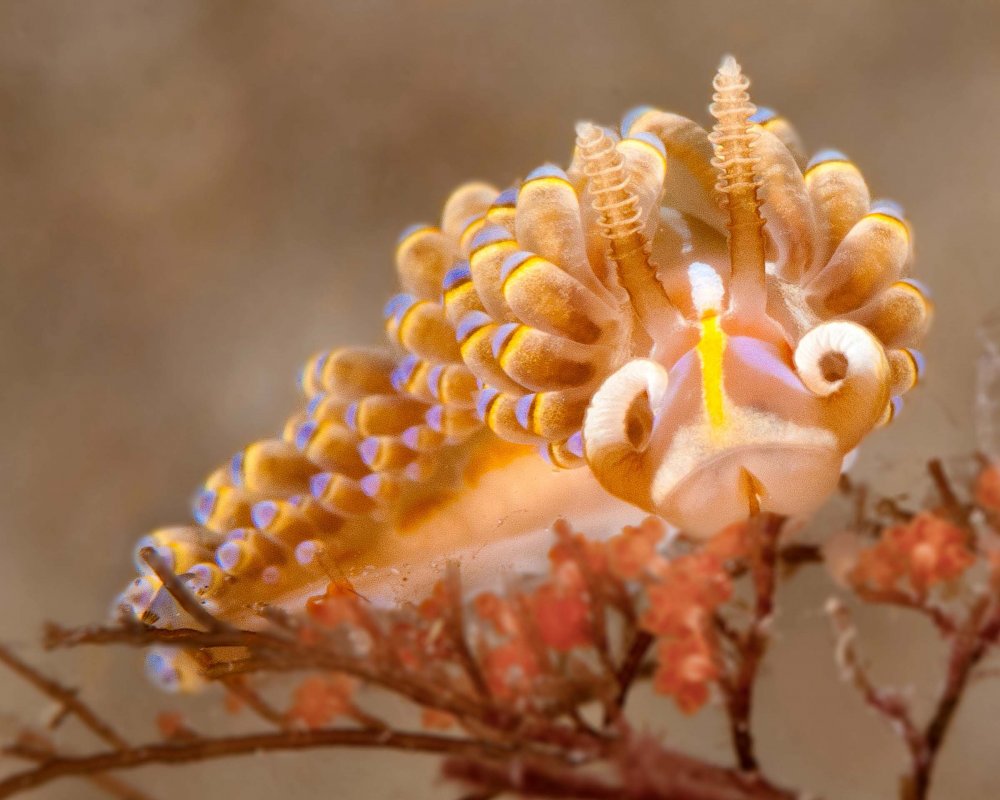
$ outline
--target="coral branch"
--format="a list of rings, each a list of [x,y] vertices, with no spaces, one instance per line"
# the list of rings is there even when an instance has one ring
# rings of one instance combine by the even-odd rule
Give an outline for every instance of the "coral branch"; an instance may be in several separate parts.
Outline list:
[[[139,554],[142,559],[154,572],[162,582],[165,588],[182,609],[188,613],[196,622],[211,631],[232,630],[231,626],[218,619],[205,609],[202,605],[187,589],[156,550],[151,547],[143,547]]]
[[[282,729],[288,729],[290,725],[288,718],[270,706],[241,675],[220,679],[229,693],[240,702],[244,703],[250,708],[262,719]]]
[[[950,643],[946,678],[926,725],[916,722],[906,701],[898,692],[877,687],[862,667],[855,647],[856,632],[844,603],[831,599],[827,607],[837,638],[837,659],[845,678],[856,687],[866,703],[886,719],[903,740],[910,757],[909,769],[900,782],[900,800],[926,800],[936,761],[955,714],[978,666],[1000,631],[1000,599],[997,595],[1000,562],[993,551],[984,548],[976,524],[977,515],[989,520],[989,497],[978,491],[991,464],[979,462],[980,474],[969,500],[965,500],[938,458],[928,462],[928,473],[939,497],[936,506],[913,513],[883,499],[875,503],[875,517],[868,516],[864,499],[859,503],[855,527],[858,532],[875,534],[876,543],[858,554],[847,579],[855,595],[866,603],[891,605],[915,611],[932,620],[940,635]],[[963,595],[954,590],[977,562],[988,570],[990,579],[985,590],[977,586]],[[847,492],[866,499],[864,488],[846,487]]]
[[[466,635],[461,583],[458,565],[453,562],[448,564],[444,582],[449,601],[445,610],[445,626],[452,644],[460,660],[464,671],[479,695],[485,699],[491,694],[479,664],[474,658]]]
[[[444,768],[445,776],[496,792],[516,792],[523,797],[542,798],[573,798],[577,800],[791,800],[798,795],[761,780],[751,779],[736,771],[708,764],[656,746],[649,751],[645,750],[646,741],[636,743],[635,752],[622,754],[622,762],[618,768],[622,778],[620,783],[592,773],[556,764],[529,759],[520,760],[514,768],[499,762],[469,759],[447,759]]]
[[[924,800],[928,795],[933,769],[945,735],[969,680],[973,668],[982,656],[986,645],[977,634],[978,614],[973,614],[966,629],[955,641],[950,658],[947,680],[927,726],[921,729],[914,720],[905,698],[895,691],[878,688],[871,680],[861,664],[856,648],[856,631],[846,607],[839,600],[831,599],[826,607],[837,636],[837,659],[845,679],[855,686],[867,704],[886,720],[903,741],[910,756],[910,768],[900,781],[900,800]]]
[[[923,800],[927,796],[936,759],[975,668],[986,654],[991,642],[990,629],[1000,628],[1000,607],[994,609],[992,618],[983,620],[996,600],[984,595],[972,609],[966,622],[953,641],[948,664],[946,681],[936,703],[934,712],[923,732],[924,751],[920,760],[915,762],[911,781],[905,783],[901,800]]]
[[[127,618],[114,625],[69,630],[50,624],[44,634],[47,649],[92,645],[163,646],[190,654],[206,682],[220,684],[234,708],[246,706],[273,729],[247,737],[192,731],[177,712],[166,711],[157,717],[163,741],[133,746],[69,690],[0,647],[0,661],[60,704],[57,722],[74,715],[110,747],[105,752],[80,756],[24,735],[4,751],[33,764],[0,782],[0,798],[65,777],[81,777],[126,800],[142,797],[105,773],[151,763],[182,763],[260,751],[336,747],[383,748],[444,755],[446,775],[468,784],[469,799],[484,800],[511,793],[540,798],[622,798],[628,800],[789,800],[796,795],[773,784],[761,773],[752,727],[756,681],[768,647],[779,579],[821,559],[864,603],[905,608],[928,617],[949,647],[947,676],[926,723],[917,720],[900,692],[877,686],[863,668],[850,615],[840,600],[828,605],[842,674],[901,737],[910,758],[900,786],[900,800],[926,800],[935,763],[968,686],[983,672],[975,669],[1000,639],[1000,555],[985,512],[999,504],[992,484],[981,476],[970,502],[939,465],[929,467],[940,496],[932,507],[911,511],[844,482],[853,504],[855,538],[847,531],[842,549],[781,540],[785,519],[761,513],[696,544],[678,537],[664,544],[664,525],[652,517],[605,540],[589,539],[559,520],[547,575],[508,581],[505,591],[468,597],[454,565],[421,604],[379,608],[339,581],[297,611],[273,606],[256,607],[255,630],[241,630],[215,619],[152,549],[142,555],[191,621],[191,628],[158,629]],[[636,732],[623,711],[630,690],[642,675],[652,675],[654,692],[671,698],[685,715],[703,710],[714,692],[721,693],[735,759],[733,768],[709,764]],[[417,708],[426,732],[401,730],[390,712],[378,719],[358,704],[358,690],[376,687]],[[264,699],[256,676],[274,678]],[[275,698],[287,690],[288,706]]]
[[[720,682],[725,694],[731,738],[738,765],[742,771],[755,772],[759,766],[755,751],[751,725],[753,694],[759,667],[766,651],[769,639],[768,628],[773,613],[777,578],[776,566],[779,556],[777,542],[785,518],[765,514],[755,518],[750,525],[750,567],[754,592],[754,607],[752,620],[744,635],[735,637],[736,655],[736,669]]]
[[[617,682],[619,689],[618,694],[615,699],[615,705],[619,710],[623,709],[629,692],[640,672],[641,666],[655,639],[649,633],[639,630],[634,633],[624,658],[617,672]]]
[[[935,626],[942,635],[948,637],[955,633],[957,624],[948,613],[938,606],[931,604],[904,591],[893,588],[877,588],[861,585],[854,585],[853,590],[858,597],[871,604],[892,605],[914,611],[928,618]]]
[[[969,517],[969,508],[960,501],[950,480],[945,471],[940,459],[931,459],[928,463],[928,472],[940,496],[944,513],[955,523],[971,533],[971,529]]]
[[[6,755],[26,759],[40,764],[46,762],[56,756],[54,745],[46,736],[33,732],[24,732],[20,735],[16,744],[5,747],[2,752]],[[151,800],[151,796],[128,783],[111,775],[99,773],[83,776],[83,779],[117,800]]]
[[[360,729],[319,729],[203,739],[182,743],[160,743],[78,757],[70,756],[53,757],[34,768],[18,773],[0,781],[0,798],[10,797],[16,793],[47,784],[59,778],[100,774],[109,771],[132,768],[154,763],[170,765],[264,752],[298,750],[326,747],[377,748],[483,758],[502,756],[510,751],[510,746],[492,742],[423,733]]]
[[[406,697],[419,705],[439,709],[457,715],[480,714],[484,707],[478,700],[465,697],[444,686],[430,685],[417,675],[397,670],[385,671],[373,667],[367,659],[351,658],[319,644],[308,645],[267,633],[225,629],[215,632],[190,629],[161,629],[136,625],[116,626],[99,626],[74,630],[51,625],[46,628],[45,644],[50,648],[112,643],[143,647],[153,644],[166,644],[199,648],[244,647],[252,654],[245,661],[251,666],[242,672],[279,672],[321,670],[346,673]],[[238,662],[222,662],[217,675],[212,668],[206,669],[206,677],[221,678],[241,673]]]
[[[7,648],[0,644],[0,662],[5,665],[40,691],[60,704],[64,709],[78,718],[85,726],[106,743],[117,749],[126,749],[128,745],[127,741],[77,697],[76,692],[43,675],[31,666],[18,658]]]
[[[905,699],[897,692],[877,688],[868,675],[862,664],[856,647],[857,632],[847,607],[840,601],[832,597],[827,603],[826,610],[836,637],[836,657],[843,679],[855,687],[869,706],[888,721],[893,729],[900,735],[914,760],[922,758],[924,747],[923,736],[914,722]]]

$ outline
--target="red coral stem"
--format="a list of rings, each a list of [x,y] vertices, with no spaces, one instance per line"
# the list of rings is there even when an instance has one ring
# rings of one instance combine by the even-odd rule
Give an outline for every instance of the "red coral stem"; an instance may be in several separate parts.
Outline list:
[[[18,773],[0,781],[0,798],[7,798],[19,792],[45,785],[59,778],[92,775],[114,770],[129,769],[153,763],[170,765],[263,752],[298,750],[323,747],[378,748],[482,758],[503,756],[511,749],[507,746],[493,742],[420,733],[361,729],[320,729],[307,731],[291,731],[230,737],[208,738],[182,743],[159,743],[83,756],[57,756],[34,768]]]

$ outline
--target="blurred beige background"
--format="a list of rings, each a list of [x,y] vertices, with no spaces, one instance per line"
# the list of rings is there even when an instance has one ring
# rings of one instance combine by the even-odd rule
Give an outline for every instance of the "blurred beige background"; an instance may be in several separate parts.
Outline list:
[[[832,3],[554,2],[294,2],[5,0],[0,6],[0,482],[0,637],[83,687],[98,703],[113,704],[139,735],[151,735],[153,710],[166,702],[145,685],[136,653],[106,650],[45,657],[35,644],[43,619],[82,623],[102,619],[110,599],[130,576],[130,545],[145,529],[185,518],[191,491],[211,468],[248,441],[274,431],[293,405],[297,367],[316,348],[380,337],[379,308],[393,290],[391,255],[396,234],[407,224],[434,218],[450,188],[468,177],[506,183],[546,160],[566,161],[576,119],[614,122],[635,103],[650,103],[706,120],[712,73],[722,53],[734,51],[754,81],[754,99],[788,114],[811,147],[836,146],[857,160],[875,191],[903,202],[916,231],[919,276],[935,288],[939,318],[927,353],[931,374],[898,423],[867,446],[859,470],[896,489],[907,486],[927,456],[969,449],[975,325],[1000,296],[995,238],[1000,214],[1000,5],[841,1]],[[782,599],[781,633],[761,687],[759,728],[764,759],[775,779],[851,800],[890,797],[902,753],[891,735],[836,678],[820,607],[829,587],[817,575],[792,582]],[[376,754],[324,752],[131,773],[161,797],[401,798],[458,796],[454,787],[434,786],[431,762]],[[1000,688],[995,680],[976,685],[941,763],[937,799],[1000,797],[996,733]],[[879,613],[864,619],[879,677],[935,688],[939,655],[923,626]],[[663,701],[653,701],[648,724],[706,753],[725,754],[725,731],[714,711],[682,724]],[[13,714],[39,720],[43,704],[5,673],[0,674],[0,734],[10,733]],[[96,798],[88,785],[66,782],[37,793],[46,798]]]

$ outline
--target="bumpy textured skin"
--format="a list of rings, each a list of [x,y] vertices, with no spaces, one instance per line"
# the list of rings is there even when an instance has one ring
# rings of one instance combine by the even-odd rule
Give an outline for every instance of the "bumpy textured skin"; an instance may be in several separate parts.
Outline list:
[[[224,617],[254,602],[271,601],[335,571],[349,578],[363,566],[372,543],[406,526],[408,517],[432,513],[443,492],[461,490],[468,470],[486,471],[533,446],[558,469],[588,469],[610,493],[700,536],[758,509],[798,515],[814,509],[834,486],[844,458],[872,428],[889,420],[923,369],[917,346],[929,324],[930,304],[922,285],[910,279],[911,236],[898,205],[872,201],[859,169],[840,153],[825,150],[806,162],[798,138],[784,119],[751,105],[739,66],[727,59],[715,80],[712,133],[681,116],[648,108],[635,109],[616,130],[581,123],[569,167],[545,165],[505,192],[480,182],[462,186],[447,200],[439,223],[405,231],[395,253],[401,291],[384,309],[391,349],[341,348],[313,356],[302,370],[303,405],[276,439],[253,443],[210,476],[195,501],[195,526],[157,530],[139,544],[156,548],[210,608]],[[175,625],[181,617],[143,560],[136,557],[141,575],[121,597],[120,609],[156,624]]]

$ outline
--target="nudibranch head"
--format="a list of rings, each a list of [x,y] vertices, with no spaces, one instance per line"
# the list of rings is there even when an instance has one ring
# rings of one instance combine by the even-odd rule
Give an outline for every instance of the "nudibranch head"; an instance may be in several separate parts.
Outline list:
[[[757,111],[748,98],[748,82],[734,60],[727,57],[716,77],[711,134],[682,117],[644,107],[627,114],[619,131],[579,124],[576,153],[567,173],[550,166],[530,174],[520,188],[511,225],[482,228],[471,246],[471,277],[484,307],[470,331],[490,330],[493,360],[470,357],[475,339],[462,346],[467,363],[490,390],[485,420],[502,438],[543,438],[556,464],[573,466],[582,440],[585,463],[607,490],[693,533],[705,535],[760,509],[795,516],[813,511],[835,487],[844,458],[874,427],[888,421],[923,369],[917,345],[928,327],[930,305],[922,286],[905,278],[911,262],[911,236],[899,206],[886,200],[873,203],[859,170],[838,151],[827,150],[805,163],[797,135],[773,110]]]
[[[705,535],[760,510],[795,516],[812,512],[834,489],[845,457],[873,428],[888,421],[922,371],[922,357],[914,348],[929,322],[929,303],[921,285],[905,279],[911,258],[910,231],[896,203],[871,201],[860,173],[840,152],[824,151],[803,167],[797,136],[774,112],[757,113],[746,92],[748,83],[733,59],[726,59],[715,79],[714,130],[705,137],[692,133],[688,122],[647,108],[627,116],[616,149],[648,131],[657,131],[685,183],[674,192],[668,170],[660,189],[645,192],[656,199],[646,210],[631,175],[617,179],[619,208],[631,197],[631,223],[604,227],[617,277],[629,296],[639,330],[648,337],[649,346],[606,376],[590,402],[583,429],[587,463],[605,487],[690,532]],[[702,176],[702,198],[692,200],[690,177]],[[716,180],[711,190],[704,185],[708,162],[714,167]],[[624,244],[643,223],[642,241]],[[607,155],[594,176],[613,168]],[[581,145],[585,172],[592,154]],[[622,157],[617,168],[628,173],[628,160]]]
[[[712,132],[679,115],[644,107],[627,114],[617,130],[581,122],[569,166],[544,165],[503,192],[483,182],[461,186],[446,203],[439,223],[408,228],[396,247],[396,264],[402,291],[384,307],[385,326],[394,349],[339,348],[314,356],[300,373],[305,400],[278,437],[252,444],[209,477],[194,502],[197,526],[159,530],[144,540],[214,614],[238,620],[255,604],[301,598],[332,579],[388,581],[444,558],[474,552],[480,566],[490,547],[505,545],[505,560],[527,549],[528,531],[566,513],[599,515],[612,507],[650,511],[694,535],[704,535],[761,510],[796,516],[814,510],[834,488],[846,456],[876,427],[889,421],[923,369],[918,347],[930,320],[927,291],[910,277],[911,232],[897,204],[873,200],[859,170],[841,153],[826,149],[807,161],[792,126],[771,110],[754,109],[739,65],[727,57],[714,80]],[[143,562],[140,576],[120,600],[121,609],[151,623],[176,626],[185,618]],[[160,659],[157,675],[182,674]]]

